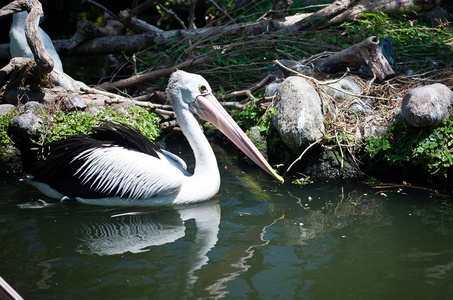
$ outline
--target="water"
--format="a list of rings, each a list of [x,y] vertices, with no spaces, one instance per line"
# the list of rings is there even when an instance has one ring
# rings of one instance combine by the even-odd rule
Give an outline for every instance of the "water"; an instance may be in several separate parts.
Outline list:
[[[212,298],[239,299],[450,299],[453,295],[453,226],[451,198],[433,197],[427,191],[408,188],[372,188],[357,184],[314,184],[301,187],[288,182],[283,185],[273,181],[261,170],[240,164],[233,154],[216,147],[222,174],[222,186],[217,198],[204,204],[174,209],[116,208],[90,206],[73,203],[56,203],[44,197],[36,189],[20,182],[1,182],[0,187],[0,258],[0,275],[26,299],[189,299]],[[36,203],[38,199],[47,200],[47,206]]]

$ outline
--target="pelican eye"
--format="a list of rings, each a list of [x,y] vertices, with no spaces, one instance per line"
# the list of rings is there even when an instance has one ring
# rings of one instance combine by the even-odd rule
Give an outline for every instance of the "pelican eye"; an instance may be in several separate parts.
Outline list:
[[[208,90],[206,86],[202,84],[200,84],[198,88],[199,88],[200,93],[204,94],[209,92],[208,91]]]

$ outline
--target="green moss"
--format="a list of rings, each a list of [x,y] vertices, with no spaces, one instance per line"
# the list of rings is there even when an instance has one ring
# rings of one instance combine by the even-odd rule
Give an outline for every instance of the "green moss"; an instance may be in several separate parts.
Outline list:
[[[6,115],[0,116],[0,145],[4,146],[12,143],[11,137],[10,136],[8,132],[10,120],[19,114],[17,110],[14,109]]]
[[[350,44],[348,43],[343,46],[349,46],[370,36],[376,36],[381,39],[388,36],[393,38],[395,46],[395,54],[397,62],[404,62],[404,68],[413,68],[415,71],[420,70],[426,71],[442,67],[450,67],[453,57],[453,48],[451,41],[453,38],[453,31],[450,25],[446,24],[431,24],[420,18],[415,19],[411,19],[406,16],[392,18],[384,13],[367,13],[351,22],[347,22],[341,25],[344,29],[344,37],[350,39]]]
[[[91,132],[93,126],[98,126],[104,121],[108,120],[127,124],[141,131],[148,139],[153,140],[158,136],[160,131],[159,126],[160,118],[155,114],[149,112],[143,108],[139,107],[131,107],[128,113],[118,113],[114,110],[108,109],[103,110],[95,115],[85,112],[77,111],[66,114],[62,111],[58,111],[52,116],[45,117],[45,125],[39,129],[40,135],[37,144],[42,145],[49,142],[62,139],[70,135],[83,134],[87,134]]]
[[[368,137],[366,140],[366,150],[370,157],[379,161],[384,161],[390,165],[402,166],[407,165],[419,166],[428,172],[432,177],[442,177],[447,178],[448,172],[453,164],[453,115],[448,119],[444,120],[443,124],[439,126],[419,129],[406,127],[402,119],[398,119],[394,126],[389,127],[387,131],[379,138]]]
[[[247,129],[255,126],[259,126],[260,132],[267,135],[268,134],[272,116],[274,113],[274,108],[271,108],[265,112],[261,112],[257,104],[253,104],[249,106],[244,110],[234,112],[233,117],[240,127]]]

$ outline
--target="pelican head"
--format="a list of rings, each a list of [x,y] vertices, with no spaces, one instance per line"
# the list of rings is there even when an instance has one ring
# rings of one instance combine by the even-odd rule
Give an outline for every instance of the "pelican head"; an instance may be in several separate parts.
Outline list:
[[[247,136],[218,101],[212,93],[212,89],[209,84],[202,76],[178,70],[173,73],[170,78],[168,83],[167,92],[174,108],[189,111],[196,114],[206,121],[210,122],[224,134],[241,150],[260,167],[276,179],[283,183],[284,179],[274,171],[267,161]]]

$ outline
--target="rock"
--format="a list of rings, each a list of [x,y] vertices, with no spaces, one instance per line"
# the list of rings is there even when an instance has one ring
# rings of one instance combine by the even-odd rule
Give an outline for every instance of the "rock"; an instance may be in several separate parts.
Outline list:
[[[266,86],[265,91],[265,97],[270,97],[274,96],[277,92],[279,88],[281,85],[281,83],[277,82],[273,82]]]
[[[18,174],[21,172],[22,168],[21,158],[19,149],[10,144],[6,145],[0,146],[0,176],[9,176]]]
[[[402,104],[402,116],[406,123],[415,127],[425,127],[437,125],[450,116],[450,108],[453,103],[453,93],[447,86],[437,83],[435,84],[418,87],[411,90],[404,96]]]
[[[293,70],[298,72],[304,75],[311,75],[313,72],[312,68],[308,67],[297,61],[291,60],[279,60],[280,63],[286,67]],[[295,74],[291,72],[281,68],[279,65],[276,64],[275,63],[267,73],[265,73],[263,77],[265,77],[268,75],[274,75],[277,79],[281,79],[286,78],[290,76],[294,76]]]
[[[88,113],[92,115],[93,116],[95,116],[99,113],[103,111],[103,108],[100,106],[89,106],[83,111],[86,113]]]
[[[85,110],[87,106],[85,102],[79,94],[75,93],[71,93],[64,95],[61,99],[60,105],[61,109],[66,112],[77,111],[81,111]]]
[[[43,123],[41,119],[35,115],[30,111],[26,111],[26,112],[19,116],[17,116],[11,119],[10,122],[11,129],[16,133],[22,133],[21,136],[25,133],[25,136],[32,136],[36,135],[37,131],[37,130]]]
[[[387,131],[387,126],[382,125],[379,121],[377,121],[374,115],[365,116],[362,123],[364,124],[363,129],[363,134],[362,139],[365,139],[369,137],[378,138],[384,133]]]
[[[27,112],[25,111],[30,111],[35,114],[38,115],[42,110],[43,112],[43,108],[41,104],[35,101],[32,101],[28,102],[19,108],[19,112],[22,113]]]
[[[125,102],[117,104],[111,107],[111,109],[117,112],[118,114],[123,115],[129,115],[129,112],[131,108],[135,106],[135,104],[131,101],[129,102]]]
[[[319,180],[342,179],[358,178],[361,174],[357,168],[345,159],[344,158],[342,163],[342,158],[340,154],[336,151],[332,150],[326,150],[313,155],[310,159],[303,173]],[[343,170],[341,166],[343,162]]]
[[[253,143],[263,155],[267,160],[267,143],[266,139],[262,134],[261,136],[261,131],[259,126],[256,126],[252,127],[248,130],[247,135]]]
[[[353,99],[349,106],[349,109],[354,112],[359,113],[365,113],[370,111],[371,109],[369,106],[358,98],[354,98],[356,99]]]
[[[303,147],[322,137],[322,133],[324,130],[324,120],[321,107],[321,100],[315,88],[306,80],[300,77],[289,77],[283,82],[278,91],[275,101],[275,113],[272,118],[273,124],[285,144],[298,156]]]
[[[336,79],[335,81],[323,82],[327,85],[324,86],[325,92],[337,101],[341,102],[355,98],[357,98],[349,94],[358,95],[362,93],[361,89],[356,82],[352,76],[347,76],[338,81]]]
[[[21,115],[14,117],[10,120],[10,127],[14,135],[20,138],[27,139],[31,136],[34,136],[38,134],[38,128],[43,125],[43,121],[37,116],[42,109],[41,105],[36,102],[28,102],[18,110],[23,113]]]
[[[440,24],[448,22],[452,20],[452,18],[450,14],[443,9],[438,5],[431,10],[424,12],[418,13],[419,18],[425,22],[431,22],[434,24]]]
[[[106,104],[106,100],[109,99],[107,96],[101,95],[93,95],[95,94],[91,95],[90,99],[87,103],[87,106],[90,107],[104,107]]]
[[[14,105],[10,104],[1,104],[0,107],[0,116],[4,116],[11,112],[15,107]]]

